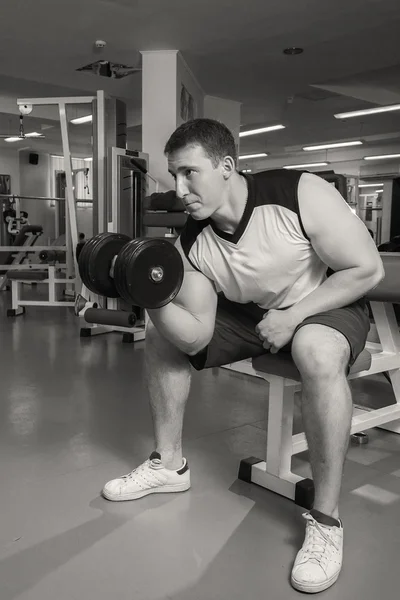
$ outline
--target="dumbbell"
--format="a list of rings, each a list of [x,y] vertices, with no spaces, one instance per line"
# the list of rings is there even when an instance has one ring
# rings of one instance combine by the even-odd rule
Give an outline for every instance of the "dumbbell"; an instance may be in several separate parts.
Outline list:
[[[184,270],[181,256],[172,243],[162,238],[138,238],[131,240],[127,235],[110,233],[101,233],[88,240],[79,255],[78,264],[80,276],[85,286],[94,293],[111,298],[116,298],[120,297],[130,304],[147,309],[159,308],[171,302],[178,293],[182,285]]]

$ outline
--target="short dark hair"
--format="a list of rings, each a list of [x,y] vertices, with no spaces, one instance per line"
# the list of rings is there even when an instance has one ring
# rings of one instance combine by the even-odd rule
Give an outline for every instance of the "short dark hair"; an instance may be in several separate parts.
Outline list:
[[[214,167],[226,156],[231,156],[236,164],[237,158],[237,152],[234,138],[230,130],[222,123],[215,120],[204,118],[197,118],[189,121],[178,127],[170,137],[165,146],[164,153],[167,155],[172,153],[187,146],[200,145],[212,162]]]

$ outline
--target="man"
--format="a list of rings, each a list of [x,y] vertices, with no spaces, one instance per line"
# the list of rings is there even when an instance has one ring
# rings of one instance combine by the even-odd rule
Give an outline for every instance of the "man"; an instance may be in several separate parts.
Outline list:
[[[191,366],[198,370],[257,356],[266,352],[290,351],[301,375],[303,417],[315,487],[314,509],[306,514],[306,538],[292,569],[292,585],[299,590],[312,593],[326,589],[338,579],[342,562],[343,527],[339,517],[338,505],[343,465],[348,444],[352,411],[351,394],[347,380],[348,370],[364,347],[369,327],[364,295],[379,283],[385,273],[378,252],[366,228],[333,186],[313,174],[282,170],[245,175],[236,170],[236,151],[232,134],[223,124],[207,119],[196,119],[180,126],[172,135],[165,147],[169,170],[176,182],[176,191],[189,213],[187,223],[175,245],[184,260],[185,272],[182,288],[173,302],[162,308],[148,311],[150,320],[146,333],[145,369],[154,423],[155,449],[148,460],[129,474],[106,484],[103,493],[107,499],[117,501],[135,499],[150,493],[184,491],[190,488],[190,470],[182,452],[182,423],[190,385]]]
[[[76,249],[76,258],[78,261],[79,257],[79,256],[86,242],[85,239],[85,234],[83,233],[79,233],[79,238]]]

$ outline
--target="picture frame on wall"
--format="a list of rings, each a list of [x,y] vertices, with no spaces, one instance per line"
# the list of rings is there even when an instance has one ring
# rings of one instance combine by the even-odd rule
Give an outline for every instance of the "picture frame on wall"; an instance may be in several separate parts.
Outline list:
[[[194,100],[192,96],[188,91],[182,83],[181,89],[180,104],[180,115],[183,121],[186,122],[195,118],[196,109]]]
[[[11,176],[6,174],[0,174],[0,194],[10,195],[11,193]]]

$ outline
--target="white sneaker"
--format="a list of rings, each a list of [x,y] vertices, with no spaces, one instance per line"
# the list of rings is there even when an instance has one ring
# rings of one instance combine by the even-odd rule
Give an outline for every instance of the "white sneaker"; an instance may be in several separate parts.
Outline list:
[[[343,555],[343,527],[329,526],[324,525],[316,521],[311,514],[307,513],[302,515],[307,521],[305,539],[302,549],[298,553],[292,570],[291,581],[293,587],[301,592],[314,593],[320,592],[328,588],[336,582],[341,571]]]
[[[186,459],[183,459],[183,466],[178,470],[170,470],[165,468],[162,463],[160,454],[154,451],[148,459],[141,465],[130,473],[119,478],[108,482],[104,487],[102,493],[105,498],[111,501],[124,501],[137,499],[152,493],[177,492],[187,491],[190,487],[190,471]]]

